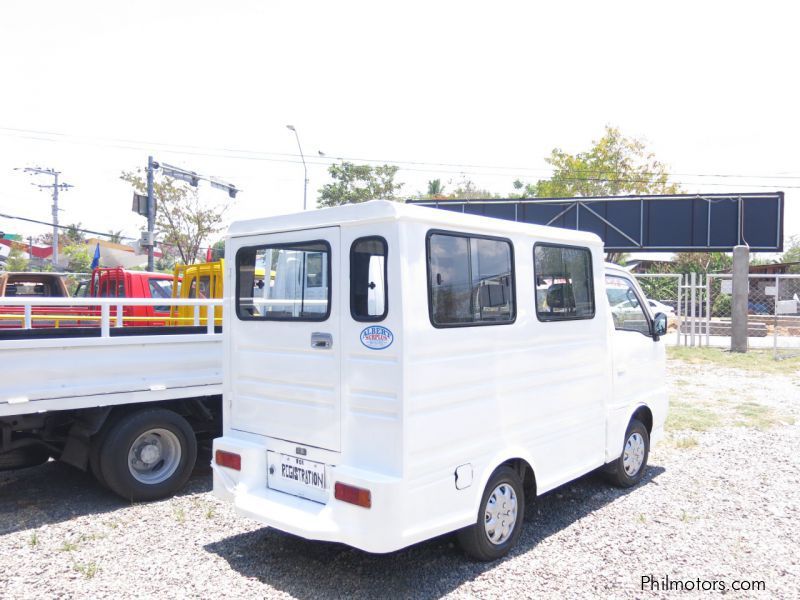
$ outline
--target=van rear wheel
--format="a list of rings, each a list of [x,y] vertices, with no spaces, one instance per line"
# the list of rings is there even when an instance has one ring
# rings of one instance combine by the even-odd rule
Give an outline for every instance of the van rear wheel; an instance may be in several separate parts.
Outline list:
[[[130,501],[147,501],[161,499],[172,495],[184,486],[193,470],[197,455],[197,445],[194,433],[190,425],[183,417],[172,411],[163,409],[148,409],[127,416],[116,423],[107,433],[100,449],[99,471],[105,484],[114,492]]]
[[[619,458],[606,466],[604,473],[608,481],[618,487],[627,488],[636,485],[642,478],[647,468],[647,462],[649,455],[649,435],[647,429],[643,423],[633,418],[627,429],[623,451]]]
[[[490,478],[484,491],[478,513],[476,523],[458,532],[458,540],[466,554],[479,561],[493,561],[505,556],[516,543],[521,533],[525,506],[523,484],[517,472],[510,467],[504,466],[497,469]]]

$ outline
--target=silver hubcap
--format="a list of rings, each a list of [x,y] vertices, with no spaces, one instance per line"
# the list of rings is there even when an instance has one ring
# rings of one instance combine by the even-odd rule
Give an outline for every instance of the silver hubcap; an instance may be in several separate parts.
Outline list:
[[[506,483],[502,483],[493,490],[488,499],[485,514],[485,532],[491,544],[500,545],[510,538],[515,526],[517,517],[517,497],[512,487]]]
[[[627,440],[625,446],[623,456],[623,466],[626,473],[629,477],[635,476],[639,471],[644,461],[645,451],[645,443],[643,437],[638,433],[633,433]]]
[[[131,446],[128,457],[128,463],[130,472],[137,481],[150,485],[161,483],[173,475],[179,466],[182,454],[181,446],[177,436],[169,430],[156,428],[145,432],[138,437]]]

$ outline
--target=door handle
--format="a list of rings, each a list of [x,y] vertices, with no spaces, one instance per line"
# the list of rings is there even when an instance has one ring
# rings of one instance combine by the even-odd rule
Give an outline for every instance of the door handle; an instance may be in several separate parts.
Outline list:
[[[313,332],[311,335],[311,347],[315,349],[330,349],[333,344],[333,339],[331,334],[327,333],[317,332]]]

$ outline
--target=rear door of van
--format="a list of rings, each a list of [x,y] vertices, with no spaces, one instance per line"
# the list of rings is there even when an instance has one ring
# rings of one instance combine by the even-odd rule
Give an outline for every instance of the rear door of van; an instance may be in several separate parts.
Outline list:
[[[230,366],[231,388],[233,398],[230,422],[233,429],[333,451],[341,450],[341,389],[340,290],[333,289],[341,280],[340,230],[337,226],[242,238],[236,245],[234,272],[235,295],[232,315],[231,356],[236,357]]]

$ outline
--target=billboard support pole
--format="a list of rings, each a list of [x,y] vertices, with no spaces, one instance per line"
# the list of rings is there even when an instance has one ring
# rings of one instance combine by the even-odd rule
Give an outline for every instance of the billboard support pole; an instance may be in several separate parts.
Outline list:
[[[732,286],[731,341],[731,352],[747,353],[749,277],[749,246],[738,245],[733,250]]]

